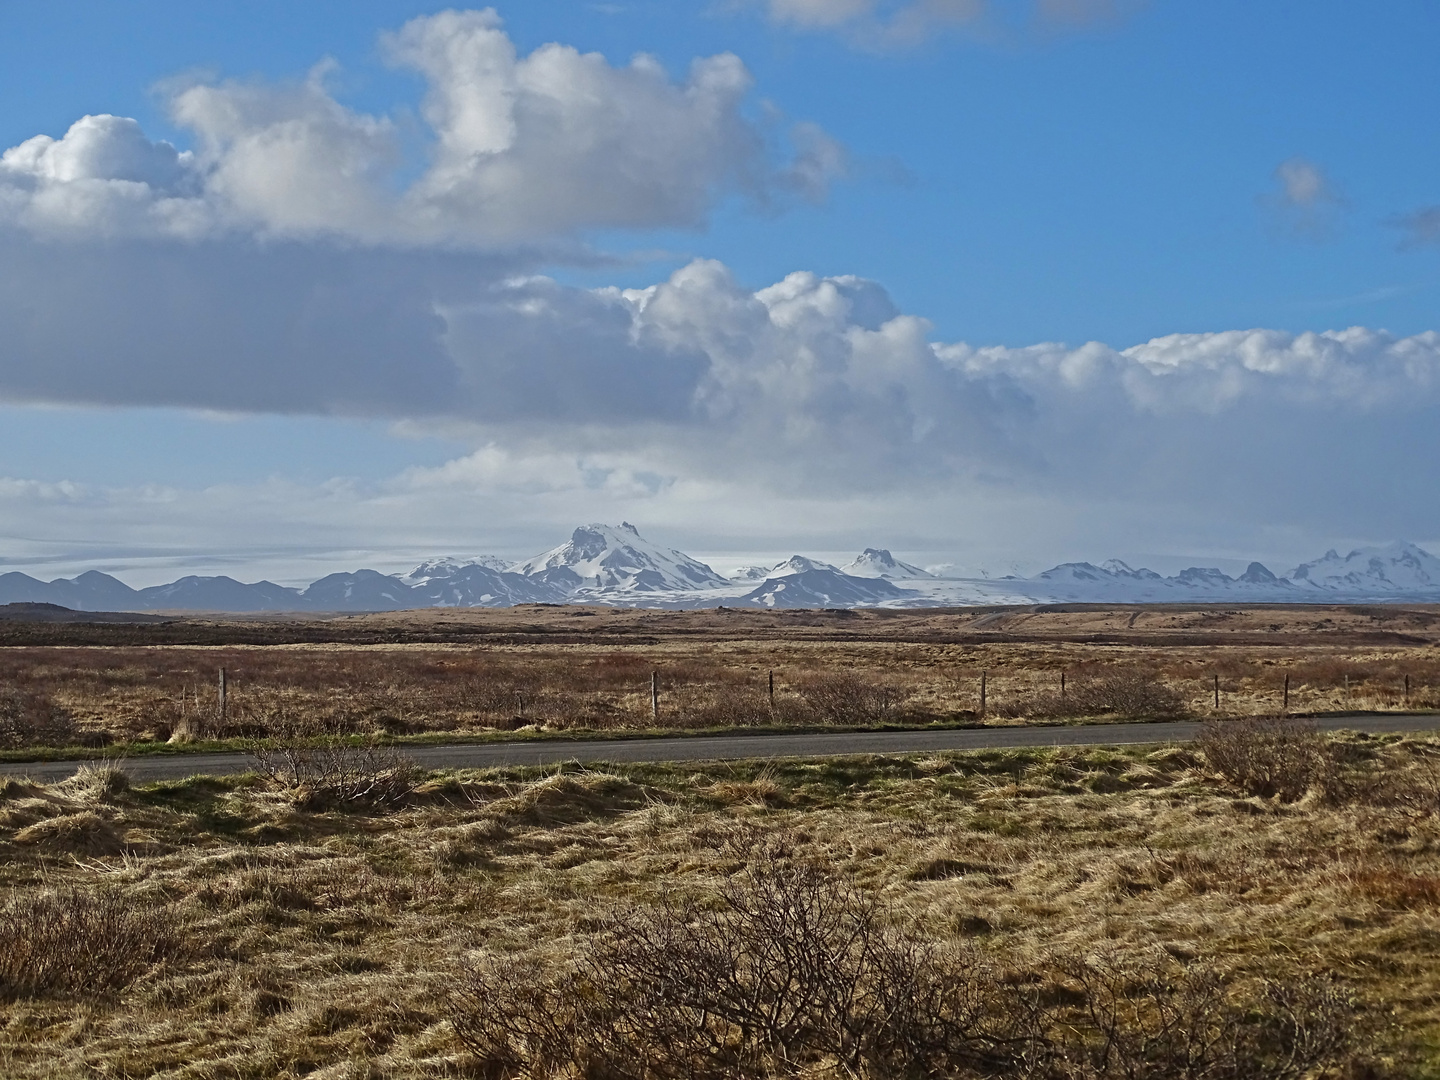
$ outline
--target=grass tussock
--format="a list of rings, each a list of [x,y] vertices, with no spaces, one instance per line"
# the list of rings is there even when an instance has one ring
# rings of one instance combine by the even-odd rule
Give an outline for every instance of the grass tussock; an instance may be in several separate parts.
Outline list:
[[[1417,1080],[1433,1075],[1440,1034],[1440,805],[1425,800],[1440,742],[1352,736],[1320,740],[1330,770],[1299,797],[1253,794],[1194,747],[1026,750],[673,766],[523,769],[417,776],[403,801],[308,800],[267,774],[122,787],[95,779],[50,786],[0,781],[0,968],[0,1074],[25,1080],[78,1076],[459,1077],[702,1076],[1144,1078],[1172,1077]],[[29,829],[90,814],[121,840],[106,852],[29,842]]]

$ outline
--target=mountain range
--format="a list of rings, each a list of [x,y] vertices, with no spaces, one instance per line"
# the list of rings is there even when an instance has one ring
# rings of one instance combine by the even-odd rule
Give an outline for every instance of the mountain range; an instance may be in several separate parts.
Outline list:
[[[868,548],[842,567],[797,555],[772,566],[747,566],[726,577],[687,554],[646,541],[632,524],[594,524],[578,527],[564,544],[515,564],[494,556],[432,558],[402,577],[366,569],[328,575],[300,589],[263,581],[247,584],[228,577],[187,576],[170,583],[137,590],[97,570],[47,582],[15,571],[0,576],[0,603],[48,603],[83,611],[351,612],[443,607],[501,607],[530,603],[688,608],[725,606],[785,608],[917,607],[1066,602],[1440,602],[1440,559],[1408,542],[1358,549],[1342,556],[1334,550],[1279,577],[1257,561],[1233,579],[1216,568],[1193,567],[1169,577],[1118,561],[1064,563],[1031,577],[962,578],[904,563],[884,549]]]

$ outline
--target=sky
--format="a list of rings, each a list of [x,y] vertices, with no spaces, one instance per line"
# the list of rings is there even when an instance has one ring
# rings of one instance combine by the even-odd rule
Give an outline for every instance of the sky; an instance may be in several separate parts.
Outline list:
[[[1118,558],[1164,570],[1262,560],[1281,572],[1326,550],[1400,539],[1440,546],[1440,83],[1432,75],[1440,12],[1427,0],[1181,3],[1174,0],[712,0],[690,3],[564,2],[450,10],[390,0],[0,2],[0,566],[47,578],[98,567],[140,587],[195,572],[296,583],[359,565],[397,572],[436,554],[532,555],[587,521],[634,521],[645,535],[726,567],[793,552],[846,557],[865,545],[968,573],[1032,573],[1063,560]]]

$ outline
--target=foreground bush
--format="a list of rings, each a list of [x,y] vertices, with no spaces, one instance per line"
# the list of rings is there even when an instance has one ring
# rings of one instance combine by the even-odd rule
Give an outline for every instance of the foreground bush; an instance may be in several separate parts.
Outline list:
[[[182,934],[167,906],[159,904],[137,904],[115,891],[86,892],[75,890],[64,892],[50,892],[12,900],[0,911],[0,995],[10,998],[52,995],[97,996],[123,989],[158,963],[183,957],[186,951]]]
[[[1312,787],[1325,783],[1334,772],[1333,763],[1325,741],[1313,724],[1291,719],[1264,717],[1210,722],[1204,725],[1198,743],[1209,765],[1229,782],[1250,795],[1265,798],[1277,797],[1286,802],[1297,801]]]
[[[318,746],[255,750],[253,754],[259,772],[276,787],[286,792],[301,809],[320,810],[335,808],[378,809],[400,807],[408,801],[418,782],[419,771],[410,759],[392,748],[377,746],[358,747]]]
[[[590,946],[566,965],[492,956],[467,968],[450,995],[451,1022],[487,1075],[539,1077],[754,1078],[802,1075],[865,1077],[1026,1077],[1035,1080],[1293,1080],[1342,1059],[1350,1010],[1344,998],[1325,985],[1303,981],[1231,986],[1211,966],[1184,966],[1164,955],[1139,961],[1104,958],[1046,965],[1018,978],[979,950],[926,941],[883,926],[877,906],[846,881],[819,867],[767,856],[731,879],[714,903],[667,903],[612,919]]]

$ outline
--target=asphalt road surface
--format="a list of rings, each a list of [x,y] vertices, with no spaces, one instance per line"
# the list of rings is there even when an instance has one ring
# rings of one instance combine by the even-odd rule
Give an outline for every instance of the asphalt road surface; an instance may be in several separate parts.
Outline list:
[[[593,764],[612,762],[676,762],[912,753],[1028,747],[1116,745],[1185,742],[1196,738],[1202,725],[1192,721],[1145,723],[975,728],[934,731],[910,731],[765,734],[597,740],[546,740],[406,747],[403,752],[423,768],[438,770],[574,762]],[[239,773],[254,768],[249,754],[232,752],[135,757],[114,761],[136,782]],[[1440,731],[1440,714],[1416,715],[1359,715],[1326,717],[1315,722],[1321,730],[1351,729],[1372,733]],[[0,764],[0,773],[49,782],[67,778],[85,763],[78,761]]]

